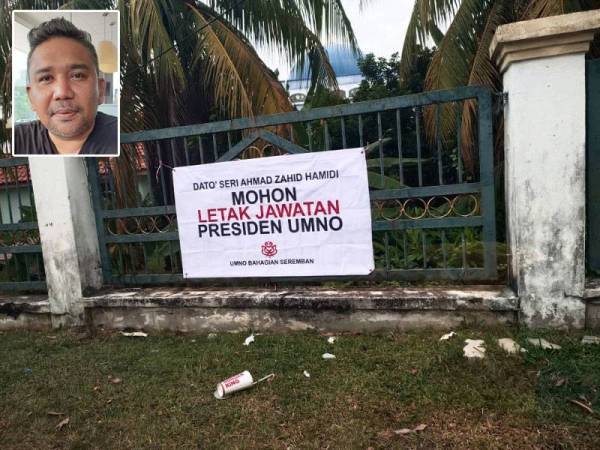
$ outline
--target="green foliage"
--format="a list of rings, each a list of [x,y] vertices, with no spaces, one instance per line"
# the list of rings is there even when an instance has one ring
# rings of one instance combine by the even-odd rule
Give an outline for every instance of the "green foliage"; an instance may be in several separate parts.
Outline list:
[[[425,75],[435,49],[431,49],[419,46],[416,52],[415,61],[406,77],[401,80],[400,73],[400,61],[398,53],[394,53],[389,60],[382,57],[376,57],[372,52],[358,59],[358,65],[364,78],[354,96],[353,101],[358,102],[422,92]]]

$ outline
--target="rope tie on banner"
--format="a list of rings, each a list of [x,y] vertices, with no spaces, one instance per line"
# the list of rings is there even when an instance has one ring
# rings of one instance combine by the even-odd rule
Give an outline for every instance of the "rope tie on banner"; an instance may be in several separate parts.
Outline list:
[[[161,168],[164,167],[165,167],[172,170],[173,172],[174,168],[166,164],[164,164],[161,160],[155,174],[155,175],[157,183],[159,182],[159,173]]]

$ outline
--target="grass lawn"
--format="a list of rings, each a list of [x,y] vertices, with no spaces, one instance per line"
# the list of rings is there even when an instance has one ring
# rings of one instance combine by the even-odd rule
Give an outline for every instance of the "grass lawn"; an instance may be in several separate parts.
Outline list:
[[[255,449],[482,448],[600,448],[600,345],[580,345],[582,333],[537,333],[506,329],[460,329],[452,340],[439,343],[440,331],[340,336],[334,344],[328,344],[325,337],[314,333],[256,336],[256,342],[247,347],[241,345],[247,335],[220,334],[213,338],[206,336],[151,336],[147,338],[127,338],[115,333],[90,337],[67,331],[42,333],[0,332],[0,449],[148,449],[161,448],[184,449]],[[218,382],[247,368],[257,379],[274,371],[275,378],[225,400],[216,400],[212,394]],[[496,346],[497,337],[513,337],[524,345],[526,336],[541,336],[564,347],[556,352],[532,348],[525,354],[510,357]],[[484,360],[470,361],[461,356],[465,338],[480,338],[486,340],[487,354]],[[423,425],[425,430],[400,434],[393,432]],[[337,355],[335,360],[322,360],[324,351]],[[68,416],[70,422],[59,430],[56,426]],[[592,406],[593,413],[569,400]]]

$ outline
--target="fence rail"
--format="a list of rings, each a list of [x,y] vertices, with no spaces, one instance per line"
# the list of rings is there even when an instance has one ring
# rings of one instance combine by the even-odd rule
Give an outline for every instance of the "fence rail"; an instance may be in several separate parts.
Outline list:
[[[109,159],[89,160],[89,171],[100,242],[104,278],[108,284],[170,283],[183,281],[173,194],[171,169],[175,167],[307,151],[340,150],[361,146],[366,148],[372,210],[376,269],[369,279],[492,279],[496,277],[495,224],[491,92],[485,88],[467,87],[448,91],[441,91],[274,115],[122,134],[122,160]],[[464,155],[476,155],[467,161]]]

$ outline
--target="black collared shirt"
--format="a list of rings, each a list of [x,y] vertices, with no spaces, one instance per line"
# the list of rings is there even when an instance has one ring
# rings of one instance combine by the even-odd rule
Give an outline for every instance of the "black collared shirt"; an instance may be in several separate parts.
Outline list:
[[[59,154],[55,146],[49,136],[48,131],[39,121],[35,121],[16,125],[15,128],[13,148],[15,154],[22,155],[55,155]],[[97,111],[94,128],[84,143],[78,155],[118,155],[118,135],[117,118]]]

